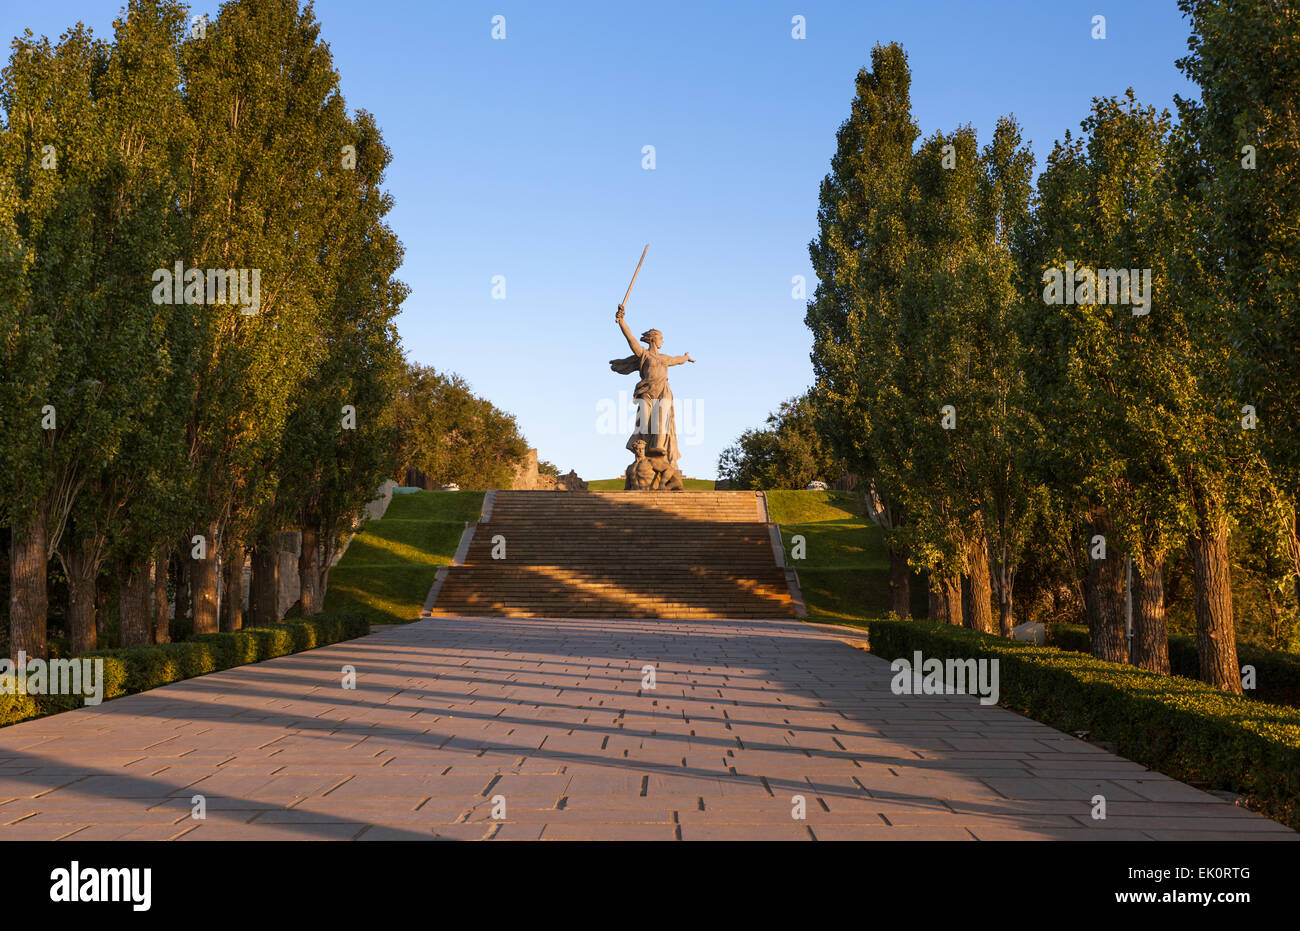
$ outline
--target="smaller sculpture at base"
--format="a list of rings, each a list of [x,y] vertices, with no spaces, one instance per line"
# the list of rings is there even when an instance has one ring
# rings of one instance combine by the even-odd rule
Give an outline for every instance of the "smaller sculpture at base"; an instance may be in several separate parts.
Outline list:
[[[656,472],[645,453],[646,445],[644,441],[638,440],[633,445],[636,458],[634,462],[627,467],[625,477],[625,490],[649,490],[657,476]]]
[[[664,455],[662,450],[652,450],[649,461],[654,472],[654,479],[650,486],[651,490],[683,491],[684,489],[680,474],[674,464]],[[660,455],[655,455],[656,451]]]
[[[644,440],[635,440],[632,445],[636,460],[626,468],[624,490],[657,490],[682,491],[684,488],[680,474],[675,466],[669,459],[662,448],[653,448],[648,451]]]

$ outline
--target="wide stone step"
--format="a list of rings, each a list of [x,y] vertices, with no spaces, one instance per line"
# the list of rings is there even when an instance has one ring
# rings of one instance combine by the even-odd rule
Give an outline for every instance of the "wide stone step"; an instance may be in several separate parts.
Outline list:
[[[696,512],[641,512],[621,513],[605,509],[583,513],[573,512],[558,512],[530,514],[519,510],[498,510],[494,508],[491,517],[493,521],[530,522],[542,526],[554,524],[580,523],[599,524],[611,526],[641,524],[654,525],[671,525],[676,523],[713,521],[731,523],[754,523],[758,520],[753,512],[731,513],[711,510]]]
[[[675,565],[641,568],[633,566],[617,570],[568,565],[504,566],[450,566],[434,609],[433,614],[476,614],[509,616],[660,617],[793,616],[793,606],[783,572],[773,566],[752,574],[729,573],[722,569]]]
[[[623,520],[641,516],[665,515],[681,518],[730,521],[757,521],[762,519],[760,500],[753,492],[655,492],[643,493],[609,492],[496,492],[492,509],[493,520],[511,517],[540,521],[568,518]]]
[[[528,535],[479,526],[466,553],[465,564],[481,563],[498,565],[550,563],[572,565],[576,564],[597,566],[614,563],[655,561],[675,565],[721,565],[736,564],[772,567],[774,556],[771,541],[767,533],[736,539],[709,535],[700,537],[690,535],[604,536],[598,534]]]
[[[770,606],[762,604],[745,605],[728,602],[713,604],[657,604],[653,605],[568,602],[561,604],[540,604],[532,602],[513,602],[506,600],[482,600],[474,603],[440,605],[429,616],[465,615],[469,616],[594,617],[617,618],[624,617],[647,618],[672,617],[736,617],[791,618],[791,614],[781,606]]]
[[[753,492],[630,493],[626,492],[496,492],[489,505],[488,519],[477,524],[460,564],[441,569],[431,614],[609,618],[626,617],[697,618],[750,617],[789,618],[796,614],[785,570],[778,568],[761,498]],[[504,537],[505,559],[492,559],[492,553]]]
[[[510,532],[523,535],[550,536],[566,533],[596,532],[605,537],[622,536],[632,538],[647,530],[666,532],[695,537],[714,537],[734,539],[745,539],[764,536],[766,525],[754,522],[736,522],[674,519],[634,520],[603,519],[581,520],[567,519],[543,522],[517,517],[502,517],[495,514],[490,521],[477,523],[478,528],[492,528],[494,532]]]

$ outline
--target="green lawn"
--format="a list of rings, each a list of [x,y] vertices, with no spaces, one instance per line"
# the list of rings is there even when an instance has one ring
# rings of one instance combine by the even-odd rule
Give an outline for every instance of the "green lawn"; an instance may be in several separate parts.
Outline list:
[[[766,492],[770,519],[780,524],[787,563],[796,569],[810,621],[861,622],[885,616],[890,609],[889,556],[879,527],[866,517],[862,502],[854,493],[838,491],[777,491]],[[912,576],[912,612],[915,617],[925,614],[926,594],[920,577]],[[794,558],[794,536],[804,537],[803,559]]]
[[[866,516],[861,500],[851,492],[833,491],[775,490],[766,492],[769,514],[773,521],[783,524],[801,524],[835,522],[846,522],[857,526],[872,525]]]
[[[405,623],[418,619],[438,566],[450,564],[467,521],[476,521],[481,511],[483,492],[420,491],[416,493],[395,495],[383,519],[368,521],[352,541],[339,564],[331,570],[325,604],[327,612],[355,607],[367,609],[379,623]]]
[[[588,490],[623,490],[625,481],[623,477],[609,479],[588,481]],[[714,480],[707,480],[688,478],[683,478],[683,484],[684,490],[695,491],[699,490],[710,491],[714,490],[715,484]]]

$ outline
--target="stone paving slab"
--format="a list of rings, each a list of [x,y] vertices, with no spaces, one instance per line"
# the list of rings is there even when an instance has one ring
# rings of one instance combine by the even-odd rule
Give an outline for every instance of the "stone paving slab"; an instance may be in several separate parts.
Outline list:
[[[1295,839],[1300,835],[1254,813],[972,696],[894,696],[888,663],[854,646],[860,636],[786,620],[574,620],[435,617],[356,640],[204,677],[0,730],[0,840],[253,840],[302,839],[413,840],[704,840]],[[1092,820],[1092,796],[1107,797],[1108,819]],[[343,665],[357,668],[357,689],[341,688]],[[203,796],[207,818],[192,818],[193,796]],[[656,688],[644,687],[642,667],[655,666]]]

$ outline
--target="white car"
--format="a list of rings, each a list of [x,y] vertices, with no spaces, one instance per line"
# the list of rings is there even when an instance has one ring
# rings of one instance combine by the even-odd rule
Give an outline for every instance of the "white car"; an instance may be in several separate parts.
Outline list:
[[[811,481],[805,488],[805,490],[825,491],[829,488],[826,483],[822,481]]]

